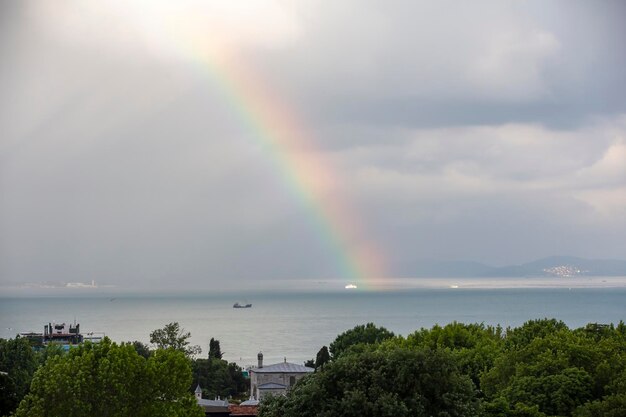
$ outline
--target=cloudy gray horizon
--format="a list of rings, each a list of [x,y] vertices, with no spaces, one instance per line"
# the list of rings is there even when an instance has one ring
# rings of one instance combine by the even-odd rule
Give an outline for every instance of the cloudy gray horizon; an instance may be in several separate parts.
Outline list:
[[[316,1],[116,1],[87,3],[68,1],[3,1],[0,8],[0,282],[95,281],[123,286],[231,287],[252,280],[342,279],[336,252],[319,232],[307,205],[292,192],[270,155],[225,96],[219,79],[182,50],[212,47],[229,52],[300,119],[322,157],[336,169],[331,192],[346,203],[365,227],[361,238],[381,248],[389,277],[408,277],[419,260],[470,260],[499,266],[555,255],[625,259],[626,249],[626,118],[626,4],[619,1],[479,1],[320,2]]]

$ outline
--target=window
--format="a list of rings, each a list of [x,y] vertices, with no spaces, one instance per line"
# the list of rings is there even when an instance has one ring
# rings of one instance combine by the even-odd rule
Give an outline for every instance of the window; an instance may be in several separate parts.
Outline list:
[[[294,376],[290,376],[290,386],[293,386],[294,385],[296,381],[296,377]]]

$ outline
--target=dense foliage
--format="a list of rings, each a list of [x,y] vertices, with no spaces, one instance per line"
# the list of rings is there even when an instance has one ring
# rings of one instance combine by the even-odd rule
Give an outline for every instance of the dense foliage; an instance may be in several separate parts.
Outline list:
[[[361,351],[345,353],[325,366],[324,370],[313,374],[298,384],[285,400],[268,400],[268,406],[263,407],[262,416],[280,417],[349,416],[359,417],[448,416],[473,416],[477,414],[478,405],[473,384],[467,376],[461,375],[450,354],[442,351],[412,350],[397,347],[384,350],[366,348]]]
[[[0,338],[0,381],[0,415],[7,415],[16,408],[20,401],[27,393],[34,373],[38,366],[38,360],[32,348],[27,339],[20,338],[5,340]]]
[[[234,363],[229,363],[225,360],[210,357],[207,359],[195,359],[192,363],[192,368],[193,380],[192,387],[194,388],[199,384],[202,388],[204,397],[211,399],[219,397],[223,398],[236,397],[243,399],[247,398],[249,394],[249,382],[244,376],[240,367]]]
[[[8,340],[0,339],[0,416],[9,416],[21,404],[18,416],[108,416],[175,415],[194,416],[198,410],[192,393],[199,382],[206,398],[223,397],[248,397],[249,387],[240,367],[221,359],[222,354],[219,341],[211,338],[208,359],[190,357],[200,349],[189,345],[190,334],[181,329],[179,323],[171,323],[151,333],[152,342],[157,349],[138,341],[118,345],[107,339],[101,344],[85,344],[79,347],[72,347],[68,353],[60,345],[50,344],[42,349],[40,344],[34,350],[28,339],[19,337]]]
[[[483,373],[480,384],[487,398],[487,407],[502,404],[506,405],[505,409],[515,410],[519,406],[536,406],[541,415],[552,416],[590,415],[584,410],[598,410],[590,414],[602,416],[602,407],[611,409],[624,400],[626,392],[626,326],[621,322],[617,327],[592,325],[572,331],[563,323],[552,320],[530,321],[520,328],[511,330],[503,341],[503,350],[489,370]],[[493,413],[488,415],[498,416],[503,414]]]
[[[356,327],[341,334],[331,345],[331,358],[323,368],[318,366],[315,373],[299,382],[286,397],[272,398],[263,403],[260,417],[318,416],[401,416],[405,415],[428,416],[541,417],[626,417],[626,326],[622,323],[616,326],[592,324],[571,331],[563,322],[552,319],[531,320],[520,327],[505,329],[477,324],[454,323],[416,331],[406,337],[395,337],[387,330],[370,324]]]
[[[395,336],[388,330],[370,323],[341,333],[328,347],[323,346],[309,363],[316,368],[315,373],[299,381],[288,395],[265,399],[262,403],[260,417],[321,416],[557,417],[626,417],[626,326],[621,321],[617,326],[594,324],[571,330],[561,320],[531,320],[520,327],[505,329],[477,324],[456,323],[419,330],[405,337]],[[15,416],[202,416],[191,392],[199,382],[207,398],[247,396],[248,384],[237,365],[224,360],[219,341],[211,338],[208,357],[193,359],[188,335],[176,322],[151,334],[152,343],[160,348],[153,350],[141,342],[116,344],[107,339],[96,345],[87,343],[66,353],[58,346],[51,345],[36,353],[25,339],[0,340],[0,415],[7,416],[18,406]]]
[[[241,368],[236,363],[230,363],[223,359],[223,353],[221,350],[219,339],[210,338],[208,358],[197,358],[192,361],[192,378],[193,376],[192,390],[199,384],[205,398],[213,399],[218,397],[223,398],[235,398],[246,399],[249,394],[249,382],[244,376]]]
[[[72,350],[66,355],[52,357],[35,373],[29,392],[22,401],[16,413],[16,417],[72,416],[77,417],[138,416],[136,417],[202,416],[203,412],[188,389],[191,381],[191,373],[189,361],[182,352],[171,349],[157,350],[147,359],[139,355],[131,344],[115,344],[106,338],[99,344],[86,343]]]
[[[64,354],[64,350],[60,346],[51,344],[45,347],[40,347],[38,351],[34,350],[30,340],[19,337],[13,339],[0,339],[0,416],[8,416],[16,409],[20,402],[29,391],[31,382],[34,374],[37,369],[50,358]]]
[[[351,346],[359,344],[370,344],[379,343],[383,341],[394,337],[393,333],[383,327],[377,327],[372,323],[368,323],[365,325],[360,325],[339,335],[329,346],[329,351],[332,357],[335,358],[339,356]]]

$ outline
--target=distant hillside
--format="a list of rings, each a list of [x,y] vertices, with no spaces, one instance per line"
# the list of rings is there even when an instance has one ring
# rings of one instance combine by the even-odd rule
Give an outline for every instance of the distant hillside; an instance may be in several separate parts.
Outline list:
[[[517,277],[560,276],[564,277],[571,276],[626,276],[626,260],[592,260],[568,256],[553,256],[518,265],[512,265],[501,267],[493,267],[481,263],[465,261],[421,261],[411,265],[412,277],[464,277],[468,278],[477,277]]]
[[[554,256],[519,265],[509,266],[491,269],[485,276],[498,277],[550,276],[626,276],[626,261],[622,260],[590,260],[581,258],[564,256]]]

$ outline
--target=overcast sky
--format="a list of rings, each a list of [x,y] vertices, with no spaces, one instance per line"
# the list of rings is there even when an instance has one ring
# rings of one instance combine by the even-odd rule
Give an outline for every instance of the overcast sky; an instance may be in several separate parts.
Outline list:
[[[269,149],[240,115],[247,99],[244,86],[235,104],[222,80],[234,66],[208,68],[202,55],[228,57],[287,108],[310,140],[315,157],[334,169],[323,198],[340,200],[361,225],[356,246],[377,246],[387,276],[411,276],[411,266],[420,260],[471,260],[497,265],[520,263],[551,255],[571,255],[592,258],[626,258],[626,4],[622,1],[325,1],[37,1],[4,0],[0,4],[0,278],[3,283],[95,280],[117,285],[148,286],[222,287],[252,280],[342,278],[338,255],[311,218],[316,210],[294,192],[276,165],[276,158],[293,158]],[[338,221],[320,210],[329,227]],[[263,109],[245,108],[252,116]]]

